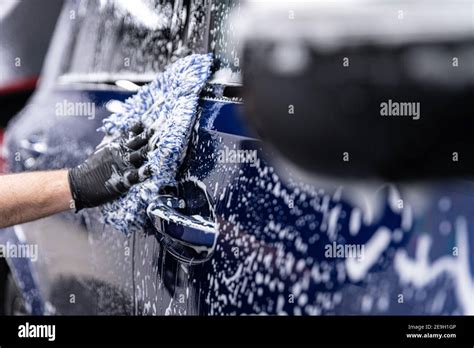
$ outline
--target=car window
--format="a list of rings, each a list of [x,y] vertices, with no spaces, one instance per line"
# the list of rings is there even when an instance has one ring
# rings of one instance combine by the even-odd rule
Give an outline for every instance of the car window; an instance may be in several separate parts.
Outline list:
[[[91,1],[82,0],[76,2],[70,11],[72,29],[71,42],[69,46],[61,79],[66,80],[94,82],[106,82],[124,78],[134,81],[149,81],[169,64],[184,56],[194,53],[214,52],[215,57],[215,68],[219,73],[220,78],[240,72],[240,63],[232,28],[229,21],[231,11],[241,5],[239,0],[214,1],[204,0],[185,1],[181,0],[113,0]]]
[[[222,0],[215,3],[212,7],[210,15],[209,52],[214,52],[216,73],[214,76],[214,81],[219,82],[240,82],[240,57],[238,48],[239,42],[233,26],[231,22],[231,16],[238,16],[240,12],[241,1],[229,0]]]

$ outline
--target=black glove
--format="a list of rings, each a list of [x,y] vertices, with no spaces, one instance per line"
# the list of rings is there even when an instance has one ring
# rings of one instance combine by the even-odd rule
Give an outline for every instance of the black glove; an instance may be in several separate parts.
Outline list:
[[[70,169],[68,175],[70,188],[75,204],[76,211],[86,208],[98,206],[118,198],[124,193],[133,185],[144,180],[151,175],[151,171],[149,167],[143,166],[148,150],[148,141],[152,135],[152,131],[143,131],[142,125],[136,125],[131,129],[132,139],[127,141],[125,137],[120,138],[99,148],[83,163],[75,167]]]

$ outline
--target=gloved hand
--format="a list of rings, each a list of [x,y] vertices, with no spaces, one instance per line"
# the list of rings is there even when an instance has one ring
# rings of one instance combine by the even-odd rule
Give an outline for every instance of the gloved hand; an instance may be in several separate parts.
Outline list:
[[[144,180],[151,175],[151,171],[149,167],[143,166],[148,150],[148,141],[152,135],[153,131],[144,131],[142,125],[135,125],[131,131],[132,140],[127,140],[128,137],[121,137],[99,148],[87,159],[82,164],[70,169],[68,175],[70,188],[75,204],[76,212],[84,208],[95,207],[116,199],[129,190],[129,188],[135,184]]]

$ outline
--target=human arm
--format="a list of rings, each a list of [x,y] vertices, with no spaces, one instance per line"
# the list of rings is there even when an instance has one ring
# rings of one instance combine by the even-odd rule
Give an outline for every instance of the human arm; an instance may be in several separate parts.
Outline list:
[[[115,199],[127,192],[130,187],[148,177],[151,173],[147,166],[143,166],[148,149],[148,141],[152,134],[151,132],[144,132],[141,127],[136,127],[132,133],[133,137],[129,140],[122,138],[100,147],[81,164],[68,170],[61,170],[4,175],[0,176],[0,228],[30,221],[70,209],[80,209],[98,206]]]
[[[56,170],[58,171],[39,172],[35,172],[5,175],[0,175],[0,228],[16,224],[30,221],[50,215],[69,209],[73,203],[68,181],[68,170]]]

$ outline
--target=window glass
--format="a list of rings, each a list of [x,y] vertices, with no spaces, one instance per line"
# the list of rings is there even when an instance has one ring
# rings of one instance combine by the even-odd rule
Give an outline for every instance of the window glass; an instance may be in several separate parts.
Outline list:
[[[240,69],[240,62],[235,45],[237,44],[233,34],[233,29],[229,22],[231,11],[240,7],[240,1],[236,0],[215,1],[205,0],[109,0],[91,1],[84,0],[76,2],[69,14],[73,27],[70,47],[65,65],[64,75],[72,80],[105,81],[125,77],[131,80],[144,81],[152,79],[154,75],[179,58],[194,53],[214,52],[215,58],[215,70],[227,70],[237,73]]]

